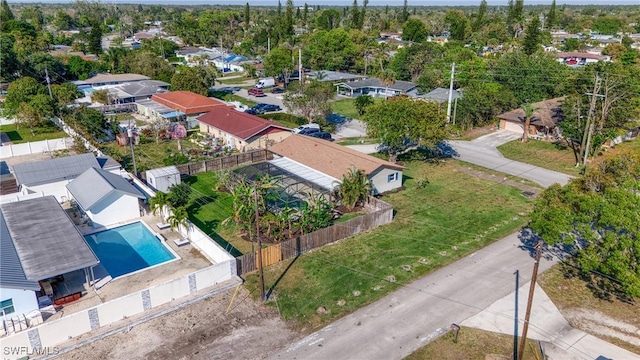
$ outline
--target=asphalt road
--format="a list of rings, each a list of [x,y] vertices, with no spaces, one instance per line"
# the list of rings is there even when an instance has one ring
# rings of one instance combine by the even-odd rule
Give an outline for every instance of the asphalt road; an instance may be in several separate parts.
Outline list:
[[[459,323],[481,311],[496,301],[515,291],[515,271],[519,270],[521,285],[529,281],[534,261],[529,250],[519,248],[522,243],[516,234],[512,234],[454,263],[410,284],[374,303],[325,327],[274,355],[269,359],[401,359],[425,344],[455,323]],[[540,272],[552,267],[554,260],[542,259],[540,266]]]

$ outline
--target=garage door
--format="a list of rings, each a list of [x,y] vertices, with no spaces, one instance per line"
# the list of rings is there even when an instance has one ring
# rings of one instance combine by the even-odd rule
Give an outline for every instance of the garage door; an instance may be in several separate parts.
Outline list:
[[[502,129],[519,133],[522,133],[524,128],[521,124],[516,123],[509,121],[508,121],[501,119],[500,121],[500,125],[501,129]]]

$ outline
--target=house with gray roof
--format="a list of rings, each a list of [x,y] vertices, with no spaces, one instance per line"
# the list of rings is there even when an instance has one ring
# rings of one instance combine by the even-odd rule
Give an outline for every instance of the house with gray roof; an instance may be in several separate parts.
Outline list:
[[[52,195],[60,202],[66,202],[70,197],[65,185],[90,168],[100,168],[100,165],[95,156],[89,152],[84,154],[74,155],[34,162],[13,165],[13,172],[21,195],[25,195],[40,194],[41,196]]]
[[[145,197],[139,190],[123,177],[102,169],[90,168],[84,172],[74,180],[65,186],[82,211],[84,211],[92,223],[92,227],[102,227],[110,225],[140,217],[140,206],[139,199],[145,199]]]
[[[428,100],[438,102],[436,103],[442,104],[448,102],[449,98],[449,88],[441,88],[439,87],[425,94],[417,95],[417,97]],[[461,92],[454,89],[451,94],[453,102],[461,97]]]
[[[7,319],[32,312],[39,309],[39,291],[45,298],[50,296],[48,304],[56,297],[68,295],[65,290],[47,286],[52,282],[46,280],[70,273],[83,273],[87,283],[91,281],[91,268],[97,265],[99,261],[65,211],[52,195],[38,198],[5,204],[0,209],[0,250],[2,257],[0,264],[0,319]]]
[[[150,99],[152,95],[169,91],[169,84],[165,82],[156,80],[143,80],[141,81],[125,83],[117,86],[113,89],[115,95],[120,103],[132,103],[138,100],[143,100]]]
[[[375,97],[394,96],[407,94],[418,86],[415,83],[406,81],[396,81],[393,83],[388,85],[382,82],[379,78],[373,77],[356,81],[343,82],[336,84],[337,94],[350,97],[355,97],[363,95],[369,95]]]

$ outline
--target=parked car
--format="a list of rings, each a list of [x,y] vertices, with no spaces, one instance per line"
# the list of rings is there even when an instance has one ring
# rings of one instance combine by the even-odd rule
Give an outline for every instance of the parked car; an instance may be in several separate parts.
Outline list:
[[[271,112],[280,111],[282,110],[280,106],[271,104],[267,104],[261,108],[263,112]]]
[[[319,128],[304,128],[298,132],[298,134],[303,135],[310,135],[312,134],[321,132]]]
[[[329,132],[321,131],[320,132],[316,132],[308,134],[304,134],[311,137],[318,138],[330,141],[334,140]]]
[[[251,95],[258,97],[262,97],[266,96],[263,91],[262,89],[258,88],[252,88],[248,90],[248,94]]]
[[[271,90],[271,93],[278,94],[284,93],[285,91],[284,89],[279,87],[276,87]]]
[[[312,128],[317,129],[317,131],[320,131],[320,128],[319,124],[313,123],[309,124],[305,124],[298,127],[292,130],[293,133],[300,133],[301,131],[305,129]]]
[[[244,112],[249,114],[256,115],[262,114],[263,113],[258,110],[259,109],[250,108],[248,110],[247,108]]]
[[[270,106],[270,104],[262,103],[259,103],[244,111],[247,113],[249,113],[255,115],[263,114],[265,111],[265,107]]]

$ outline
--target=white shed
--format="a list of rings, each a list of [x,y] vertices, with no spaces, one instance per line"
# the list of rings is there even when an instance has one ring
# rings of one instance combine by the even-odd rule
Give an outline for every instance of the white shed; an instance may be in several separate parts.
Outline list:
[[[166,193],[171,186],[180,184],[181,181],[180,174],[176,166],[168,166],[166,167],[158,168],[146,171],[146,178],[148,183],[155,189]]]

